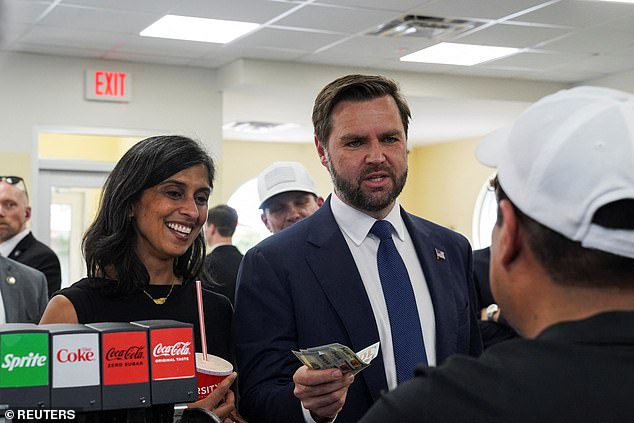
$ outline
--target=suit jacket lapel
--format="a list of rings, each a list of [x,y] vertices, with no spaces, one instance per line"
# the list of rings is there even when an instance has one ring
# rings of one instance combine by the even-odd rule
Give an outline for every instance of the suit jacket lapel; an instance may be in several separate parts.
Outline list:
[[[379,337],[373,312],[362,281],[351,253],[343,236],[335,220],[330,207],[330,198],[328,198],[322,207],[311,218],[312,222],[311,229],[307,239],[309,243],[316,247],[307,257],[307,261],[322,287],[326,296],[335,310],[348,334],[351,342],[348,346],[356,352],[378,341]],[[377,400],[380,396],[380,391],[387,389],[384,366],[381,353],[373,361],[371,366],[363,370],[357,377],[362,377],[370,391],[373,401]]]
[[[30,231],[15,247],[11,252],[8,257],[12,259],[19,259],[22,253],[32,245],[36,241],[33,235]]]
[[[15,322],[19,321],[18,311],[24,306],[21,303],[21,297],[17,294],[17,290],[10,287],[7,281],[8,277],[13,275],[12,264],[5,258],[0,258],[1,260],[5,262],[0,271],[0,292],[2,295],[2,299],[5,311],[6,322]],[[15,283],[22,283],[18,279]]]
[[[451,267],[451,257],[440,258],[438,254],[447,251],[443,241],[425,227],[412,219],[408,213],[401,209],[401,214],[407,227],[414,244],[425,278],[431,297],[434,310],[436,329],[436,348],[437,364],[441,362],[457,349],[458,337],[456,330],[458,326],[456,304],[453,293],[452,281],[453,277],[450,273]]]

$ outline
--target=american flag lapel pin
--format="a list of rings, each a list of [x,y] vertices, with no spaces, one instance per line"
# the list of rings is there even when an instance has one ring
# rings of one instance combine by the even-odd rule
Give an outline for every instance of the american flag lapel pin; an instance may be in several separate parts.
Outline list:
[[[435,249],[436,259],[440,261],[444,261],[446,259],[445,254],[445,252],[436,248]]]

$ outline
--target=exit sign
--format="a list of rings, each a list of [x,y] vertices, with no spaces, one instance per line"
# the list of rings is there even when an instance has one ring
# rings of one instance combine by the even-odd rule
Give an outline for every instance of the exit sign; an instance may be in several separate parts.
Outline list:
[[[127,102],[131,101],[131,78],[130,74],[123,72],[100,70],[87,70],[85,73],[85,99],[90,100],[120,102]]]

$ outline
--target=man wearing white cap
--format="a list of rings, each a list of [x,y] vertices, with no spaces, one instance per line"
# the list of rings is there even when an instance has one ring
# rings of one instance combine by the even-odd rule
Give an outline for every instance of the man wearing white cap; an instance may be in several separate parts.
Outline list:
[[[498,219],[493,231],[491,254],[491,288],[507,319],[526,339],[517,339],[493,346],[478,358],[456,357],[437,369],[418,369],[416,379],[384,396],[362,419],[361,423],[406,422],[634,422],[634,209],[634,96],[625,92],[595,87],[578,87],[545,97],[524,112],[510,128],[493,134],[479,145],[475,155],[485,164],[497,167],[498,175],[492,182],[498,201]]]
[[[292,161],[277,161],[262,171],[258,177],[258,190],[260,201],[261,217],[262,221],[271,233],[276,233],[313,214],[323,204],[324,199],[317,195],[315,184],[305,167],[298,162]]]

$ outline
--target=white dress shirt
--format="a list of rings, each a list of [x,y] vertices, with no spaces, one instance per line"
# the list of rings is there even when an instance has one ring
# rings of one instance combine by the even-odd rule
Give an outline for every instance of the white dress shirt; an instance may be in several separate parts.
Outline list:
[[[0,243],[0,255],[5,256],[3,257],[8,257],[9,255],[21,240],[25,238],[30,232],[30,229],[27,228],[13,236],[13,237],[9,239],[4,242]]]
[[[377,260],[377,253],[380,241],[375,235],[369,233],[376,219],[347,205],[334,194],[331,198],[331,208],[336,221],[342,232],[354,259],[368,296],[377,324],[388,386],[390,390],[395,388],[397,384],[396,370],[392,344],[391,330],[387,308],[378,271]],[[395,245],[405,264],[412,284],[422,330],[428,364],[433,367],[436,363],[435,334],[435,318],[432,301],[418,257],[411,238],[400,213],[400,205],[397,201],[392,209],[384,219],[391,223],[394,230],[393,238]]]
[[[377,253],[380,241],[375,235],[369,233],[376,219],[346,204],[333,193],[330,204],[335,219],[351,252],[365,288],[376,321],[388,388],[392,391],[397,385],[396,369],[393,349],[390,322],[378,270]],[[400,205],[397,200],[393,208],[384,219],[392,224],[394,231],[393,239],[397,249],[405,264],[412,284],[422,330],[426,353],[429,366],[436,366],[436,352],[435,317],[432,301],[418,257],[411,238],[400,213]],[[315,423],[308,411],[302,407],[306,423]]]

